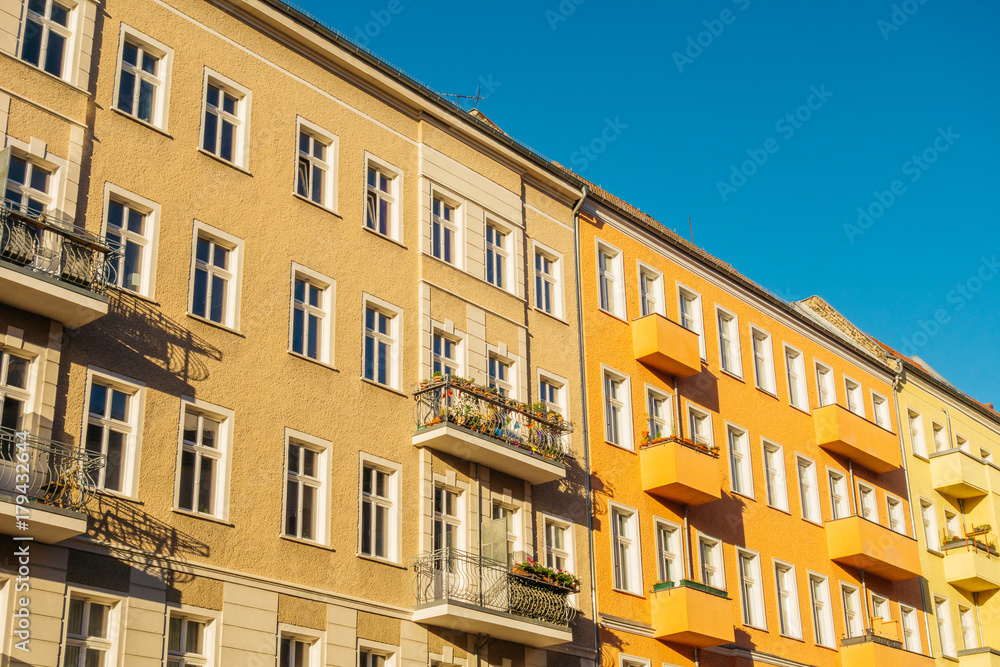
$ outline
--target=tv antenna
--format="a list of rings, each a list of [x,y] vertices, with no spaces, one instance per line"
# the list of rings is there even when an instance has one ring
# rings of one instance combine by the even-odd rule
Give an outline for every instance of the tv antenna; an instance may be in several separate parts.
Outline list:
[[[478,86],[475,95],[452,94],[448,93],[438,93],[442,96],[455,98],[456,104],[461,106],[461,100],[473,100],[472,104],[472,108],[477,108],[479,101],[485,99],[481,94],[481,86]]]

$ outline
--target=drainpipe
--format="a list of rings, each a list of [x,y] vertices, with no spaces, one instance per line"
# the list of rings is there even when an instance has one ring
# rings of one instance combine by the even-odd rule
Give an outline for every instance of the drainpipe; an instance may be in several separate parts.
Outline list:
[[[855,492],[856,481],[853,472],[852,460],[848,459],[849,479],[850,488],[849,490],[851,502],[853,509],[853,516],[860,516],[858,505],[857,495]]]
[[[683,421],[681,417],[681,406],[677,376],[673,376],[673,380],[675,403],[675,429],[677,437],[683,438]]]
[[[683,560],[684,579],[693,580],[693,557],[692,546],[690,538],[689,509],[689,505],[684,504],[684,532],[682,536],[684,541],[683,548],[686,556]]]
[[[953,438],[952,426],[951,425],[950,414],[947,408],[942,407],[942,410],[945,414],[948,433],[948,447],[949,449],[953,448],[955,442]]]
[[[976,614],[977,628],[979,639],[979,646],[985,646],[983,639],[982,626],[980,615],[979,604],[979,592],[973,593],[973,598]]]
[[[596,577],[592,488],[589,450],[589,426],[586,373],[582,289],[582,281],[579,213],[589,193],[588,185],[582,185],[580,198],[572,210],[574,229],[574,243],[576,286],[580,374],[582,401],[582,413],[585,481],[585,490],[587,497],[587,519],[590,559],[590,571],[595,651],[599,660],[600,652],[600,630],[598,620],[598,599]]]
[[[899,439],[901,454],[901,459],[903,463],[904,479],[907,491],[911,533],[914,539],[918,539],[915,523],[913,504],[913,498],[910,494],[911,490],[909,475],[909,468],[907,461],[903,431],[903,423],[901,420],[899,402],[898,398],[902,391],[901,386],[905,368],[901,359],[899,362],[899,369],[894,378],[892,388],[898,399],[894,401],[897,420],[897,426],[899,433]]]
[[[863,603],[863,609],[865,624],[865,628],[874,630],[869,607],[869,595],[865,578],[865,572],[862,568],[860,571],[860,581],[862,589],[862,595],[864,596]]]

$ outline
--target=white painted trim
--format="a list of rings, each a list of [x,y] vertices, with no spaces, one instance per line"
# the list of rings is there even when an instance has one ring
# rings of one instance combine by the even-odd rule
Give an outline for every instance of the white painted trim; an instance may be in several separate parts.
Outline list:
[[[134,42],[138,42],[143,48],[159,58],[159,67],[156,76],[160,81],[154,96],[154,112],[151,122],[140,119],[133,113],[121,112],[143,123],[147,123],[164,132],[169,132],[168,127],[171,73],[173,61],[173,49],[155,39],[123,22],[120,26],[112,103],[110,106],[121,111],[117,106],[118,105],[124,44],[127,38]],[[93,61],[92,69],[98,64]]]
[[[105,181],[103,200],[103,213],[101,219],[101,237],[106,237],[108,229],[108,217],[111,199],[122,201],[138,211],[144,213],[146,227],[142,236],[146,239],[146,244],[143,249],[142,272],[139,294],[151,300],[155,299],[155,282],[158,253],[159,228],[161,216],[161,208],[158,203],[113,184]],[[127,220],[122,222],[127,225]]]
[[[299,144],[300,135],[303,131],[307,134],[319,139],[325,144],[327,151],[326,159],[322,161],[326,168],[323,202],[317,202],[313,201],[310,194],[303,196],[310,201],[338,216],[339,167],[340,155],[339,136],[297,114],[294,151],[292,192],[297,194],[298,164],[300,151]]]
[[[193,222],[193,229],[191,245],[191,258],[187,304],[187,313],[191,316],[239,332],[240,319],[244,244],[241,239],[196,219]],[[207,317],[209,313],[207,309],[205,317],[193,313],[195,274],[197,267],[197,241],[201,235],[229,249],[231,254],[229,272],[232,276],[223,322],[217,323]],[[210,308],[210,302],[206,302],[206,309]]]
[[[197,398],[182,395],[179,400],[180,405],[175,466],[175,479],[172,509],[194,517],[214,519],[228,523],[231,470],[234,430],[233,422],[235,415],[233,410],[216,405]],[[188,406],[197,412],[205,414],[220,420],[219,434],[220,438],[219,448],[220,454],[217,474],[215,496],[215,511],[209,515],[200,513],[194,508],[190,510],[181,509],[178,503],[179,498],[183,444],[184,418]]]
[[[291,275],[290,279],[288,337],[288,351],[292,354],[298,354],[293,351],[293,323],[295,304],[294,283],[297,276],[302,275],[322,290],[322,308],[324,315],[322,326],[323,345],[319,347],[320,359],[314,359],[307,356],[304,349],[302,356],[327,365],[333,367],[335,363],[336,287],[336,280],[293,261],[291,265]]]
[[[138,484],[140,468],[146,387],[145,383],[122,375],[93,366],[87,366],[82,418],[80,443],[85,443],[89,420],[89,410],[92,386],[95,379],[129,395],[130,403],[127,415],[131,429],[126,441],[127,445],[122,466],[123,488],[122,492],[108,492],[114,495],[121,495],[138,501]]]
[[[392,564],[401,565],[402,526],[404,514],[402,510],[403,501],[402,486],[402,465],[398,463],[363,451],[359,451],[358,478],[358,517],[357,556],[387,562]],[[361,515],[363,504],[362,484],[363,470],[366,465],[380,469],[390,474],[391,496],[392,507],[391,516],[392,525],[390,530],[389,559],[384,559],[374,555],[361,554]]]

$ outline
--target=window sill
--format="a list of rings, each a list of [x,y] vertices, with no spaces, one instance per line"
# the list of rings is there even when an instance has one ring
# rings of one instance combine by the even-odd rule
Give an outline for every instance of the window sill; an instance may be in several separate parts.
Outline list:
[[[410,569],[406,566],[394,561],[359,553],[355,555],[360,559],[404,570]]]
[[[367,232],[379,238],[390,242],[397,245],[406,250],[409,248],[400,241],[389,236],[381,233],[370,228],[366,225],[362,224],[362,229]]]
[[[747,623],[743,623],[743,627],[762,632],[768,632],[767,628]]]
[[[745,380],[742,376],[730,371],[720,367],[720,373],[728,376],[740,382],[745,384]],[[753,625],[748,627],[754,627]]]
[[[929,547],[927,547],[926,551],[931,554],[935,556],[939,557],[943,559],[945,555],[942,551]]]
[[[756,502],[755,496],[745,493],[741,492],[731,489],[731,494],[735,496],[739,496],[755,502]],[[756,627],[755,625],[750,627]],[[761,629],[760,627],[756,629]]]
[[[252,173],[245,168],[233,162],[224,159],[200,147],[195,150],[200,153],[222,164],[232,168],[248,176],[253,177]]]
[[[322,204],[320,204],[307,197],[304,196],[294,191],[291,195],[295,198],[334,216],[342,221],[344,218],[333,209]]]
[[[120,294],[120,295],[129,297],[144,301],[159,308],[161,304],[153,298],[131,290],[115,285],[108,285],[108,288]]]
[[[807,408],[803,408],[799,406],[794,405],[790,403],[789,406],[794,409],[799,411],[807,415],[811,416],[811,411]]]
[[[174,507],[171,511],[177,514],[207,521],[233,528],[236,526],[227,520],[214,516],[191,511]]]
[[[533,310],[545,316],[563,324],[568,325],[569,323],[561,316],[549,313],[542,309],[535,306]]]
[[[133,115],[123,111],[114,106],[111,107],[111,111],[140,125],[158,133],[169,139],[174,139],[174,137],[165,130],[149,122],[143,120]]]
[[[295,537],[283,534],[279,534],[280,539],[294,543],[305,545],[333,552],[337,551],[332,547],[319,542]]]
[[[91,487],[94,492],[100,495],[106,496],[138,505],[144,505],[144,501],[140,500],[138,497],[115,491],[96,487]]]
[[[644,594],[626,590],[620,589],[616,587],[613,587],[613,590],[618,593],[642,599],[646,599],[646,596]]]
[[[410,399],[410,395],[390,386],[368,379],[363,376],[359,378],[362,382],[397,395]]]
[[[201,323],[229,332],[242,338],[246,338],[240,331],[224,324],[218,323],[208,319],[189,312],[187,316],[192,319]]]
[[[293,357],[315,364],[328,369],[339,373],[339,369],[331,364],[324,362],[290,350],[287,350],[288,354]]]
[[[770,508],[785,514],[791,516],[791,513],[789,509],[786,509],[769,504],[767,506]]]
[[[778,395],[774,392],[760,386],[756,384],[756,389],[759,391],[776,400],[779,400]]]
[[[803,515],[802,519],[806,522],[819,527],[822,528],[824,527],[823,523],[820,520],[819,522],[805,517]]]
[[[780,632],[779,631],[779,635],[783,638],[798,641],[804,644],[805,642],[804,637],[798,637]]]
[[[625,446],[620,444],[618,444],[605,440],[605,442],[607,445],[621,450],[633,454],[637,453],[634,448]]]
[[[628,325],[628,320],[624,317],[618,315],[606,310],[600,307],[597,309],[602,313],[620,321]]]
[[[911,451],[912,455],[916,458],[929,463],[930,461],[928,456],[915,452]]]

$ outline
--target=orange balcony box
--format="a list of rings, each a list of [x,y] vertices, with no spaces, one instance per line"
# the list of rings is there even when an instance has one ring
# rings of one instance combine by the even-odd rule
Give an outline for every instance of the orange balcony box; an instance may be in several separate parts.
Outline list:
[[[888,580],[895,581],[919,576],[921,572],[919,561],[919,549],[917,541],[859,516],[851,516],[825,523],[830,559],[841,564],[861,569]]]
[[[922,654],[905,650],[899,641],[869,633],[863,636],[851,638],[845,638],[840,649],[842,667],[870,667],[878,665],[893,665],[893,667],[933,667],[935,660]]]
[[[680,378],[690,377],[701,372],[701,360],[699,338],[697,334],[658,314],[651,314],[632,321],[632,330],[635,359],[651,367]]]
[[[721,476],[717,460],[719,454],[700,448],[692,443],[672,437],[652,442],[641,447],[639,452],[643,490],[653,495],[683,504],[697,505],[721,498]]]
[[[883,473],[898,469],[902,466],[902,461],[899,442],[897,435],[836,404],[832,404],[814,410],[813,415],[817,444],[828,451],[844,456],[876,473]]]
[[[734,629],[730,601],[725,592],[694,582],[682,580],[677,584],[667,583],[656,584],[652,596],[651,608],[655,637],[659,640],[701,648],[720,645],[735,641]]]

